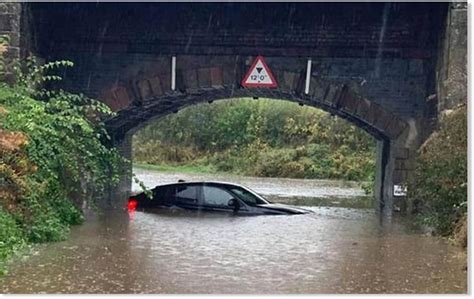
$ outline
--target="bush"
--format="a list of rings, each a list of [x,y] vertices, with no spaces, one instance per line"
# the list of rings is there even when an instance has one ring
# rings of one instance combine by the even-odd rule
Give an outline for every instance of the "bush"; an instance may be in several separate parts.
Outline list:
[[[284,170],[288,163],[293,162],[295,153],[293,149],[273,149],[259,153],[256,163],[250,171],[253,175],[267,177],[276,177],[280,176],[283,177],[288,173]]]
[[[163,165],[173,165],[177,166],[203,164],[217,170],[239,174],[276,177],[311,178],[326,178],[356,180],[372,180],[375,167],[375,142],[371,136],[347,122],[331,116],[326,112],[310,107],[301,107],[294,103],[285,101],[269,100],[234,99],[229,101],[221,101],[211,105],[207,104],[197,105],[165,117],[139,131],[133,138],[134,161]]]
[[[31,223],[28,223],[27,233],[28,241],[36,243],[39,243],[55,241],[60,241],[65,240],[69,232],[69,228],[66,224],[61,222],[61,220],[56,213],[52,210],[48,210],[46,211],[35,211],[35,213]]]
[[[21,227],[16,221],[12,214],[8,213],[1,208],[0,209],[0,268],[0,272],[2,272],[2,268],[1,263],[13,254],[17,250],[23,247],[26,243],[26,239]]]
[[[12,86],[0,83],[0,262],[26,241],[33,242],[43,242],[64,240],[67,236],[70,225],[82,223],[84,219],[80,209],[84,201],[94,202],[96,198],[104,196],[109,187],[118,182],[119,174],[123,160],[116,150],[108,146],[110,139],[101,120],[113,114],[104,104],[80,95],[73,94],[60,90],[53,91],[41,88],[43,83],[61,79],[47,73],[59,66],[72,66],[71,62],[54,62],[37,67],[35,61],[30,59],[26,64],[26,73],[18,70],[16,85]]]
[[[433,226],[440,235],[449,235],[453,233],[455,223],[467,213],[467,107],[463,106],[450,114],[443,119],[439,131],[434,133],[421,147],[414,174],[414,178],[409,185],[409,198],[413,212],[419,214],[419,218],[422,223]]]

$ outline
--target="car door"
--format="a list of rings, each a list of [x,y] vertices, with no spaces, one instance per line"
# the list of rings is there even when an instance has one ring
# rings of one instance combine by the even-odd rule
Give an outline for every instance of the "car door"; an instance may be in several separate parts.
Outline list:
[[[178,184],[174,186],[174,195],[172,198],[172,203],[177,206],[188,209],[199,209],[199,203],[198,201],[200,193],[200,184]]]
[[[173,195],[174,191],[174,186],[170,185],[166,185],[164,186],[160,186],[153,189],[153,198],[152,202],[154,207],[163,206],[167,206],[171,205]]]
[[[238,200],[233,194],[224,188],[216,185],[210,185],[204,184],[202,187],[202,208],[206,210],[216,211],[220,212],[233,213],[234,211],[234,207],[227,205],[231,199]]]

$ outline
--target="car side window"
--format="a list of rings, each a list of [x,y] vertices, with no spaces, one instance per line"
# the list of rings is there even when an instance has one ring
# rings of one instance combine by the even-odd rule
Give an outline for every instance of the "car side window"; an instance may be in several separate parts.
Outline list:
[[[153,200],[162,203],[169,202],[172,200],[171,198],[173,195],[174,188],[171,186],[161,186],[159,187],[154,189],[153,192]]]
[[[166,188],[167,187],[160,186],[160,187],[153,189],[153,200],[155,200],[162,201],[164,197],[164,192]]]
[[[242,188],[238,187],[234,187],[230,189],[233,192],[242,200],[247,204],[253,206],[257,205],[258,204],[265,204],[265,202],[264,202],[250,192]]]
[[[204,203],[210,205],[219,206],[223,206],[228,207],[228,202],[235,197],[232,194],[225,190],[224,189],[212,186],[203,186],[203,189]]]
[[[184,185],[183,186],[179,185],[180,186],[176,186],[175,200],[179,202],[188,203],[197,203],[198,197],[198,186],[196,185],[192,185],[188,186]]]

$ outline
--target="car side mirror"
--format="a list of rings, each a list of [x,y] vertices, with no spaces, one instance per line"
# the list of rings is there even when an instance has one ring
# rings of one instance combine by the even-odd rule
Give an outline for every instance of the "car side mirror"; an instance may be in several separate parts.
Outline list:
[[[237,199],[233,198],[234,199],[230,199],[228,203],[228,206],[233,207],[234,211],[235,211],[239,210],[241,205],[240,204]]]

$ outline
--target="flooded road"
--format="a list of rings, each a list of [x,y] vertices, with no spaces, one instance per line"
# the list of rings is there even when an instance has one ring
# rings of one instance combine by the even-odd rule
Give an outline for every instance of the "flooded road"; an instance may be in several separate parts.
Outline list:
[[[460,251],[443,240],[413,232],[406,227],[401,219],[381,222],[372,209],[358,209],[334,207],[311,207],[313,214],[282,216],[239,217],[219,214],[199,213],[177,210],[157,210],[152,213],[116,211],[100,215],[91,214],[86,224],[73,228],[69,241],[35,246],[27,255],[18,258],[11,264],[8,275],[0,279],[0,292],[5,293],[265,293],[269,294],[292,293],[467,293],[467,275]],[[241,182],[258,191],[271,187],[271,179],[241,178]],[[165,181],[164,176],[175,183],[176,178],[157,172],[155,178]],[[327,195],[334,197],[345,192],[341,182],[340,191]],[[290,197],[288,191],[279,192],[279,196]],[[323,182],[306,182],[313,187]],[[302,189],[294,192],[310,192]]]

